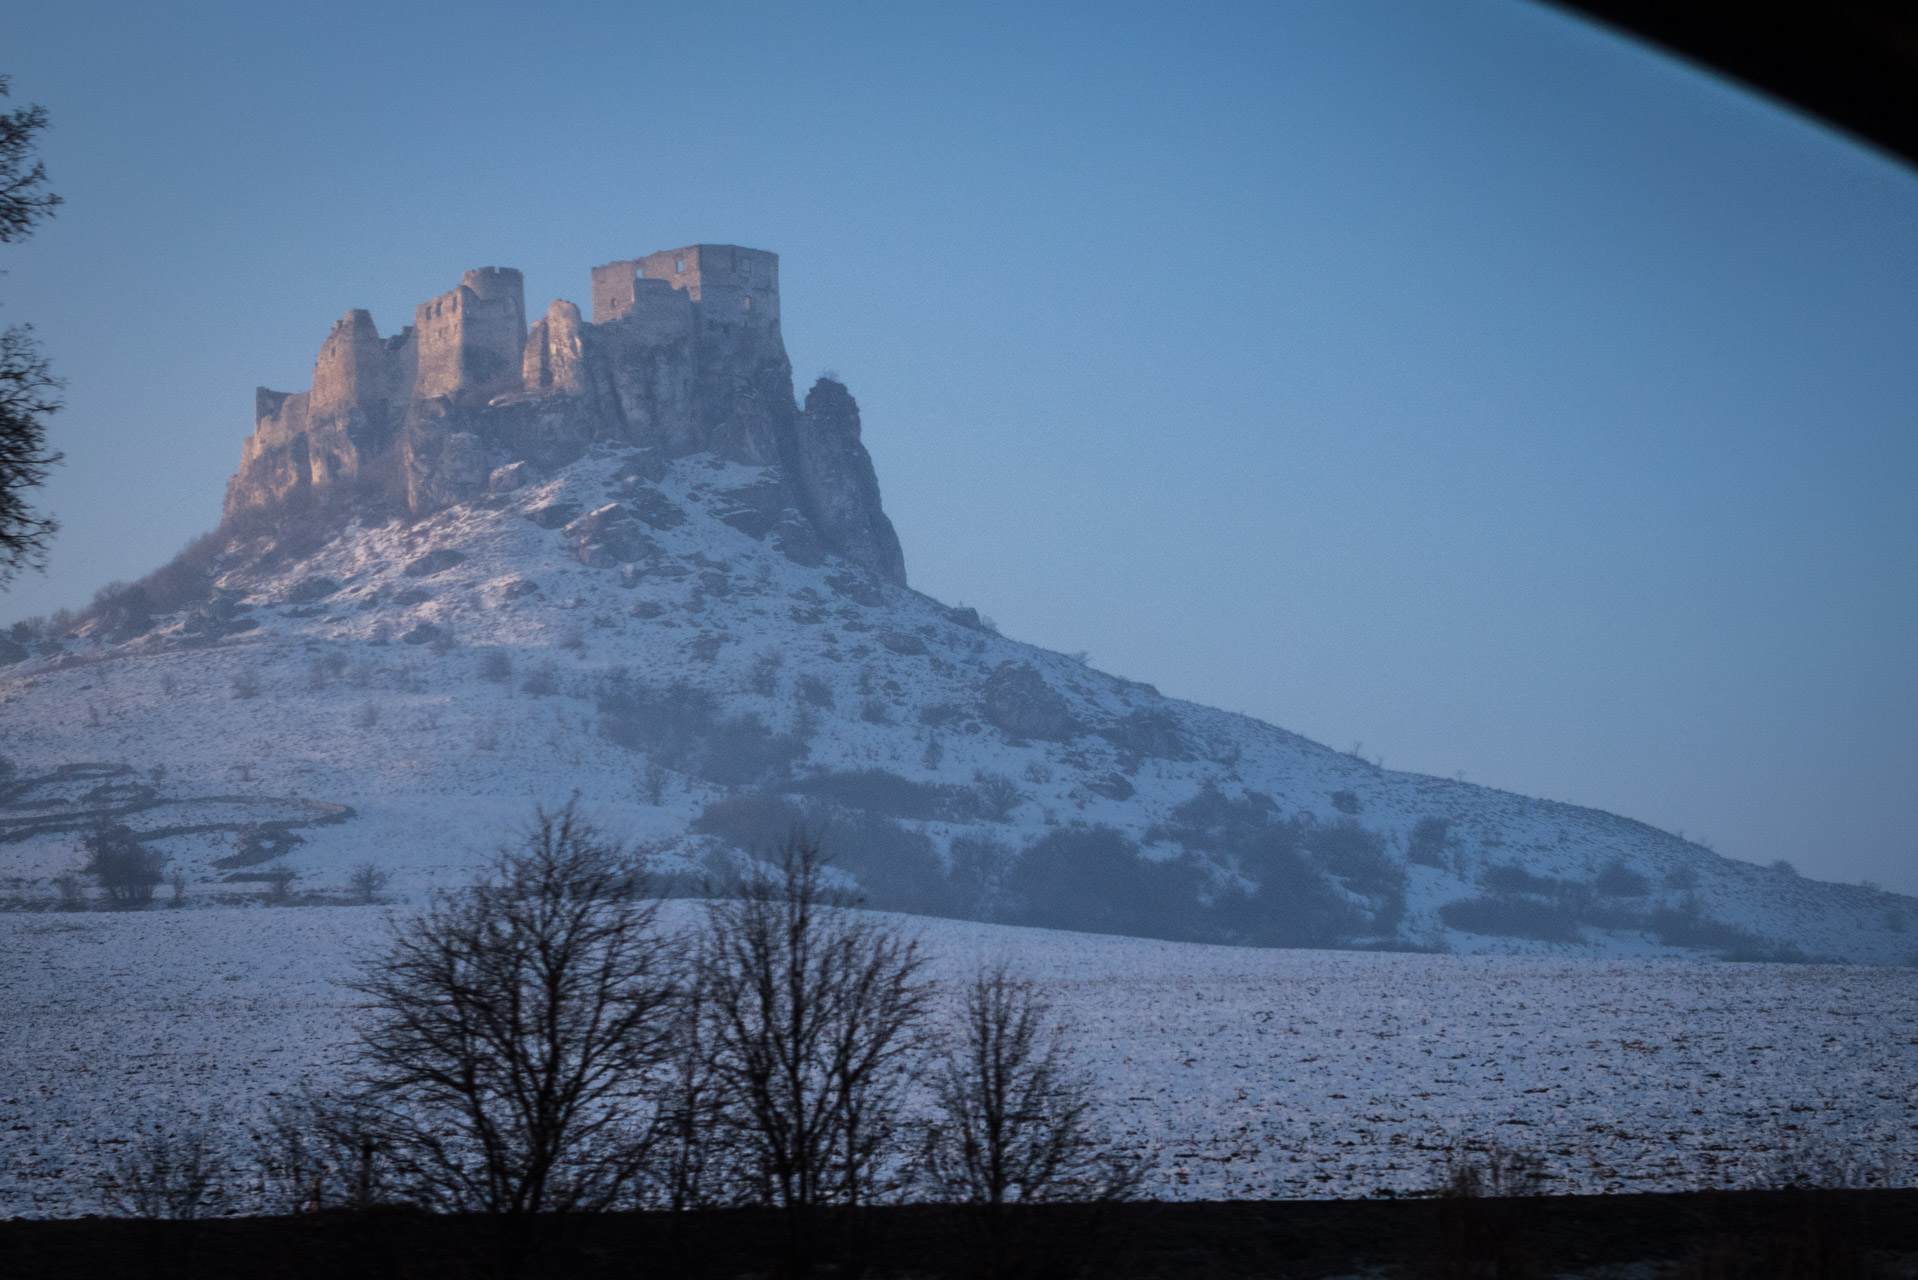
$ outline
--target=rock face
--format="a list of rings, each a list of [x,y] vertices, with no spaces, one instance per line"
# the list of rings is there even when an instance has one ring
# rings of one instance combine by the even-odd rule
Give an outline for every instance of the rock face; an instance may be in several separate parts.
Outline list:
[[[753,502],[788,553],[803,559],[834,553],[887,582],[905,585],[904,560],[863,443],[857,405],[844,385],[822,378],[798,409],[780,329],[777,255],[736,246],[694,244],[592,269],[592,321],[563,299],[528,327],[520,271],[490,267],[467,271],[459,287],[417,307],[413,326],[382,339],[366,310],[349,311],[322,345],[310,392],[256,392],[256,423],[226,497],[228,518],[334,488],[380,487],[417,517],[510,488],[575,460],[596,444],[646,449],[652,467],[635,469],[632,499],[644,515],[644,488],[668,459],[704,452],[726,461],[778,469],[777,490]]]
[[[887,581],[905,586],[904,558],[895,530],[882,509],[876,473],[862,441],[858,406],[843,384],[821,377],[809,392],[794,431],[793,455],[788,465],[803,512],[810,518],[828,549],[867,567]]]
[[[1039,671],[1024,663],[1006,660],[996,667],[986,681],[982,698],[982,711],[987,720],[1013,738],[1058,741],[1070,737],[1074,728],[1065,699],[1048,685]]]

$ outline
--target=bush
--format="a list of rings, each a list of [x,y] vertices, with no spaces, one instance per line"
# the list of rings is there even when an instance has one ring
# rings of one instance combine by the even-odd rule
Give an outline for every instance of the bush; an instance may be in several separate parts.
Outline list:
[[[955,914],[962,918],[992,921],[998,918],[1004,904],[1006,878],[1015,854],[1010,846],[989,836],[954,836],[949,849],[949,866],[950,896]]]
[[[495,683],[510,683],[513,672],[512,658],[506,650],[497,648],[489,648],[481,652],[477,668],[477,675],[483,680]]]
[[[975,772],[973,790],[977,796],[982,814],[991,821],[1003,823],[1009,822],[1014,812],[1030,798],[1012,779],[1003,774],[981,770]]]
[[[145,849],[131,830],[124,826],[102,824],[90,829],[82,840],[87,859],[82,873],[92,876],[114,906],[121,908],[143,907],[152,901],[154,891],[161,882],[166,861],[165,854]]]
[[[618,745],[650,755],[659,765],[728,786],[758,785],[780,781],[789,776],[793,762],[804,757],[809,749],[800,736],[774,733],[758,716],[751,714],[720,720],[717,701],[711,694],[683,682],[659,689],[618,671],[601,682],[598,693],[601,733]]]
[[[1443,869],[1446,865],[1444,851],[1449,831],[1449,822],[1445,819],[1433,816],[1428,816],[1417,820],[1409,834],[1407,844],[1407,859],[1409,863]]]
[[[835,865],[855,876],[865,893],[867,905],[879,909],[942,916],[957,915],[955,898],[930,838],[876,813],[862,813],[833,822],[829,828]]]
[[[795,683],[795,691],[799,699],[807,704],[828,710],[835,708],[836,702],[832,689],[828,683],[816,675],[808,673],[800,675]]]
[[[291,887],[300,877],[300,873],[292,868],[282,866],[273,868],[260,874],[259,878],[266,886],[266,896],[268,901],[277,905],[283,905],[291,901]]]
[[[86,901],[84,888],[77,873],[69,871],[58,874],[51,879],[58,894],[60,909],[64,911],[82,911],[86,909]]]
[[[1347,815],[1355,815],[1360,812],[1361,804],[1359,798],[1356,793],[1350,790],[1340,790],[1330,793],[1329,800],[1333,807],[1340,812]]]
[[[869,769],[818,774],[791,784],[791,791],[824,799],[848,808],[919,821],[940,820],[962,822],[972,817],[978,802],[973,790],[946,784],[918,783],[884,769]]]
[[[380,717],[380,709],[378,703],[371,701],[367,701],[360,705],[353,714],[352,723],[355,728],[366,730],[372,729],[378,725]]]
[[[1005,884],[1009,901],[1005,915],[1009,922],[1080,931],[1191,940],[1208,940],[1212,931],[1203,927],[1197,897],[1204,880],[1194,865],[1187,861],[1151,862],[1139,856],[1139,847],[1117,830],[1101,825],[1086,829],[1065,829],[1051,832],[1028,847],[1010,869]]]
[[[1137,756],[1184,760],[1190,758],[1182,727],[1177,717],[1170,711],[1160,708],[1134,710],[1102,732],[1111,741],[1122,750]]]
[[[258,673],[250,668],[243,668],[232,676],[230,682],[230,689],[233,697],[237,699],[248,699],[258,696],[261,691],[261,683]]]
[[[1568,887],[1565,882],[1554,878],[1538,876],[1515,864],[1500,864],[1488,868],[1481,874],[1480,883],[1487,889],[1500,894],[1527,894],[1545,897],[1560,897]]]
[[[753,853],[771,853],[792,831],[816,828],[823,824],[823,814],[805,809],[788,798],[761,792],[746,792],[709,803],[689,826],[693,832],[715,836],[736,848]]]
[[[309,687],[316,690],[323,688],[332,680],[337,679],[344,674],[348,666],[348,661],[345,654],[335,651],[314,657],[310,665]]]
[[[1576,943],[1582,940],[1577,917],[1562,907],[1525,898],[1501,897],[1483,897],[1445,903],[1438,912],[1445,925],[1455,929],[1483,936],[1508,937],[1560,943]]]
[[[521,691],[533,696],[553,696],[559,692],[558,668],[556,663],[548,660],[540,663],[523,678],[521,685]]]
[[[1652,913],[1646,925],[1662,945],[1719,951],[1726,959],[1766,959],[1776,953],[1760,938],[1736,927],[1703,916],[1694,910],[1661,909]]]
[[[1595,880],[1593,887],[1600,894],[1607,897],[1630,898],[1640,898],[1649,895],[1651,886],[1647,877],[1633,870],[1621,860],[1615,860],[1604,869]]]
[[[372,862],[368,861],[357,864],[350,874],[348,883],[356,898],[364,905],[370,905],[377,900],[377,895],[390,882],[390,872]]]
[[[135,1137],[109,1166],[103,1184],[103,1198],[110,1213],[152,1221],[192,1221],[216,1206],[222,1195],[221,1183],[225,1168],[216,1143],[203,1127],[186,1125],[171,1133],[157,1124],[150,1130]]]
[[[889,706],[883,699],[875,697],[866,699],[860,709],[859,718],[863,721],[878,725],[890,725],[894,723]]]

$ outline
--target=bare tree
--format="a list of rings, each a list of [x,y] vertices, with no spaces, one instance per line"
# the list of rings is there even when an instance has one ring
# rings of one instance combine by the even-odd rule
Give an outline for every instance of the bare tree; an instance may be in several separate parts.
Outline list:
[[[727,1201],[736,1179],[727,1117],[728,1097],[725,1083],[713,1062],[713,1027],[710,1004],[708,967],[702,954],[689,958],[688,975],[670,1037],[671,1049],[658,1093],[660,1148],[654,1171],[659,1199],[674,1213]],[[703,948],[703,939],[693,945]]]
[[[1068,1043],[1048,1001],[1031,980],[1013,974],[1003,962],[985,968],[965,988],[959,1024],[931,1081],[938,1114],[928,1130],[919,1174],[938,1199],[972,1206],[987,1275],[1002,1269],[1009,1240],[1008,1206],[1027,1203],[1109,1201],[1129,1197],[1140,1181],[1139,1163],[1109,1149],[1094,1130],[1092,1084],[1073,1062]]]
[[[965,988],[960,1026],[932,1080],[939,1116],[928,1140],[926,1172],[946,1200],[992,1205],[1066,1199],[1108,1198],[1128,1192],[1137,1182],[1125,1164],[1106,1154],[1095,1132],[1092,1117],[1094,1095],[1090,1082],[1074,1064],[1068,1044],[1049,1002],[1030,979],[1017,976],[1002,962],[983,969]]]
[[[135,1135],[106,1169],[102,1187],[103,1199],[109,1211],[122,1216],[153,1220],[191,1221],[208,1211],[220,1199],[224,1168],[215,1143],[205,1128],[190,1123],[171,1130],[159,1124]]]
[[[288,1213],[315,1212],[336,1206],[361,1211],[398,1198],[398,1173],[393,1145],[382,1124],[382,1108],[357,1094],[336,1095],[303,1091],[268,1114],[264,1128],[253,1135],[267,1209]]]
[[[301,872],[291,867],[280,866],[261,873],[260,878],[267,887],[266,897],[268,901],[277,905],[287,905],[291,900],[291,890],[294,883],[300,879]]]
[[[556,812],[541,811],[519,847],[501,851],[489,874],[467,890],[441,895],[419,916],[397,924],[390,943],[352,985],[367,998],[356,1080],[428,1204],[485,1211],[501,1226],[506,1269],[517,1268],[539,1215],[605,1209],[626,1195],[645,1169],[654,1143],[655,1124],[645,1087],[667,1053],[677,987],[672,940],[657,926],[657,903],[642,897],[643,880],[636,859],[589,824],[571,802]]]
[[[378,893],[390,882],[390,872],[368,860],[355,865],[349,877],[349,885],[358,901],[364,905],[370,905],[376,901]]]
[[[785,1210],[792,1267],[810,1265],[819,1206],[868,1202],[888,1160],[899,1155],[901,1104],[922,1044],[928,989],[920,977],[923,958],[916,942],[832,892],[825,881],[826,860],[818,841],[795,831],[770,868],[761,863],[728,897],[710,905],[705,999],[709,1004],[713,1060],[761,1198]]]

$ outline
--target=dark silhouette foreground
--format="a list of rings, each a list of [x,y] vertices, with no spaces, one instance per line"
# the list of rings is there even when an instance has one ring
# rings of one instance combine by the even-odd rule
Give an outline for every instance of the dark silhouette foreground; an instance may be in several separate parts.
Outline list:
[[[1319,1277],[1349,1273],[1365,1265],[1396,1265],[1403,1276],[1527,1274],[1656,1259],[1681,1264],[1674,1276],[1729,1280],[1902,1275],[1918,1254],[1918,1190],[1718,1192],[1529,1199],[1517,1225],[1525,1243],[1523,1270],[1461,1270],[1445,1252],[1457,1206],[1444,1200],[1297,1201],[1014,1206],[1034,1224],[1021,1238],[1035,1243],[1006,1267],[1005,1275],[1131,1277]],[[139,1278],[174,1274],[169,1233],[192,1230],[191,1274],[200,1280],[299,1280],[334,1276],[454,1278],[489,1274],[489,1232],[481,1218],[390,1210],[181,1224],[124,1220],[0,1221],[0,1273],[10,1277]],[[599,1277],[732,1277],[772,1274],[785,1248],[785,1224],[769,1210],[740,1209],[686,1213],[606,1214],[583,1220],[561,1251],[530,1260],[529,1275],[595,1280]],[[868,1276],[970,1276],[967,1214],[957,1206],[867,1207],[859,1237]],[[855,1270],[838,1265],[826,1275],[847,1276]],[[1902,1254],[1904,1271],[1887,1264]]]

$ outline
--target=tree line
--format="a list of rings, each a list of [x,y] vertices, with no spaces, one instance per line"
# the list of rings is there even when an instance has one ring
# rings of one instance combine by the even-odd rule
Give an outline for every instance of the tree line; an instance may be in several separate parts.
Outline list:
[[[864,1205],[916,1198],[964,1205],[987,1273],[1002,1270],[1020,1204],[1124,1199],[1140,1185],[1141,1162],[1100,1135],[1089,1076],[1075,1063],[1066,1028],[1038,986],[1003,963],[988,964],[951,993],[929,979],[924,948],[886,917],[866,912],[836,888],[820,839],[800,831],[704,902],[693,925],[668,923],[640,858],[603,834],[571,804],[539,813],[520,844],[502,850],[478,880],[403,918],[351,982],[364,1001],[357,1039],[338,1082],[283,1102],[256,1136],[269,1208],[290,1213],[396,1205],[484,1215],[497,1233],[495,1256],[504,1274],[517,1274],[579,1215],[633,1207],[683,1211],[752,1204],[778,1211],[786,1271],[804,1275]],[[215,1193],[208,1142],[158,1132],[131,1144],[107,1183],[113,1207],[138,1217],[192,1217]]]

